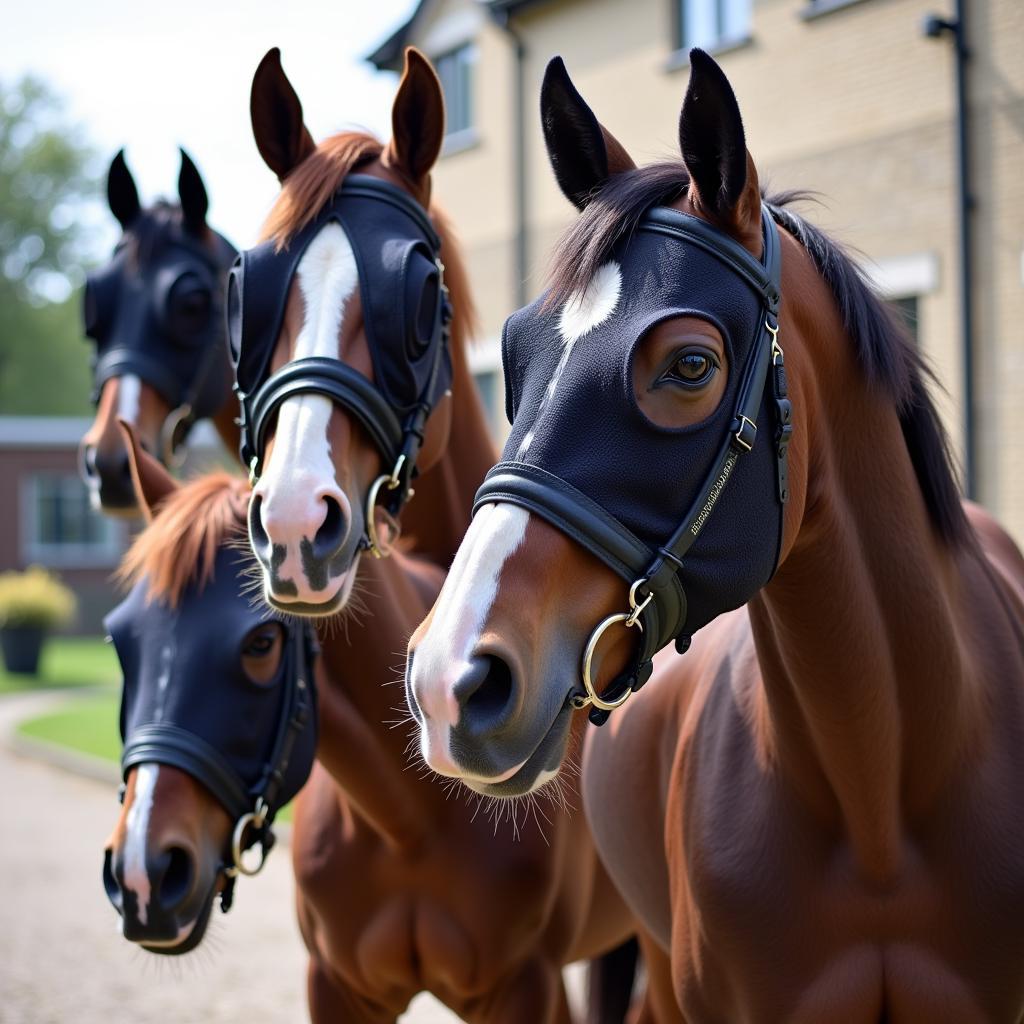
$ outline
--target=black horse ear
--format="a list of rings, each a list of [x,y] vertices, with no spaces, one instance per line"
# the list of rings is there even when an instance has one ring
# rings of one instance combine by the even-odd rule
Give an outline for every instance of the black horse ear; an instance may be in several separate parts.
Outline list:
[[[109,208],[120,224],[123,230],[127,230],[137,217],[141,209],[138,193],[133,177],[126,163],[123,148],[112,159],[107,178],[107,192]]]
[[[635,164],[621,145],[598,121],[593,112],[573,85],[561,57],[555,57],[548,63],[541,89],[541,121],[546,146],[554,174],[563,193],[580,210],[586,206],[595,191],[612,175],[635,168]]]
[[[730,221],[747,185],[747,153],[743,125],[737,100],[729,82],[719,65],[703,50],[694,47],[690,52],[691,75],[680,114],[679,133],[681,153],[691,179],[691,198],[699,208],[722,220]]]
[[[414,47],[405,48],[403,72],[392,107],[392,135],[384,154],[384,163],[400,168],[417,187],[424,184],[441,151],[445,130],[445,110],[442,88],[435,70],[427,58]]]
[[[182,211],[184,225],[192,235],[202,235],[206,227],[206,217],[209,205],[207,191],[196,166],[186,151],[179,146],[181,161],[178,182],[178,190]]]
[[[250,97],[250,110],[253,132],[257,147],[266,164],[281,180],[315,149],[315,144],[304,123],[301,102],[282,68],[279,48],[275,47],[268,51],[261,61],[254,75]]]

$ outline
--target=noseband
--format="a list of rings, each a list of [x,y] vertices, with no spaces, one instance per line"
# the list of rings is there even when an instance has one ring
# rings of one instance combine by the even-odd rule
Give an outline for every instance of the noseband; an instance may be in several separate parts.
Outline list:
[[[349,174],[329,206],[282,251],[269,242],[242,254],[229,278],[228,306],[229,338],[236,367],[236,390],[241,404],[242,456],[254,484],[262,472],[268,429],[284,401],[301,394],[321,395],[351,414],[363,426],[390,471],[376,478],[366,495],[364,549],[381,558],[387,551],[379,542],[374,523],[374,507],[380,500],[395,519],[413,492],[411,486],[428,416],[450,383],[450,324],[452,311],[444,281],[440,239],[425,210],[409,195],[392,184],[367,175]],[[377,380],[371,380],[336,358],[310,357],[292,360],[276,372],[268,372],[292,281],[308,244],[330,220],[340,225],[351,243],[358,269],[368,340]]]
[[[782,506],[788,499],[787,450],[792,430],[783,354],[778,338],[781,268],[781,252],[777,228],[768,207],[762,209],[764,256],[760,262],[736,242],[705,221],[660,206],[647,211],[638,229],[667,237],[711,255],[760,298],[762,308],[755,336],[745,361],[738,368],[740,383],[727,433],[682,522],[665,542],[653,550],[623,523],[563,478],[524,461],[502,461],[491,470],[475,497],[474,511],[486,503],[509,502],[542,516],[609,567],[629,584],[628,609],[604,618],[590,634],[581,663],[581,688],[566,699],[576,708],[591,706],[589,719],[598,726],[651,676],[653,655],[673,639],[680,654],[689,648],[691,637],[686,631],[687,599],[681,575],[688,552],[704,528],[738,463],[754,449],[759,427],[757,417],[768,387],[775,421],[773,452],[778,501]],[[615,678],[603,694],[598,692],[593,677],[593,660],[600,639],[612,626],[620,625],[640,633],[639,649],[633,663]]]

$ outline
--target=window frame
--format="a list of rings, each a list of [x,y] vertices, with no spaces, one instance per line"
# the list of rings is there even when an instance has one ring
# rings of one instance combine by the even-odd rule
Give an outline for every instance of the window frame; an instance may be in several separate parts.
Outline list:
[[[689,50],[694,46],[698,46],[711,54],[720,54],[744,47],[752,43],[753,0],[672,0],[672,39],[673,49],[668,66],[668,70],[689,65]],[[710,4],[716,10],[717,34],[715,40],[705,41],[688,41],[685,37],[685,7],[693,2]],[[747,4],[745,24],[739,31],[728,33],[725,29],[728,4],[739,2]]]
[[[478,58],[476,40],[470,39],[437,53],[432,59],[441,85],[445,103],[446,117],[443,153],[447,154],[477,142],[475,88],[475,69]],[[460,74],[460,93],[452,99],[447,88],[444,67],[445,61],[456,61],[455,67]],[[457,104],[461,104],[460,114],[465,113],[465,123],[456,123],[451,116]]]
[[[123,551],[123,531],[116,522],[91,509],[85,485],[76,474],[54,470],[31,471],[20,481],[21,515],[21,553],[25,564],[38,564],[48,567],[69,569],[109,568],[116,565]],[[44,481],[53,481],[62,497],[72,497],[69,491],[74,490],[74,500],[84,495],[87,514],[95,517],[100,529],[98,540],[66,543],[43,539],[41,535],[42,520],[41,505],[44,498]]]

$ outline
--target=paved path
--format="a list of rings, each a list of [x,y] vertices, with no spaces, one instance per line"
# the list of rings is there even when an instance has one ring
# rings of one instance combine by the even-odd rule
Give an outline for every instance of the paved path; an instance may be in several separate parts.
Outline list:
[[[294,920],[292,877],[287,849],[274,852],[263,875],[239,881],[235,906],[227,916],[215,911],[207,936],[197,951],[180,959],[159,958],[129,946],[120,936],[118,919],[106,899],[101,882],[102,846],[117,817],[115,788],[11,753],[6,743],[15,723],[67,698],[49,694],[29,693],[0,697],[0,1024],[290,1024],[307,1022],[304,987],[305,956]],[[403,1020],[404,1024],[450,1024],[458,1020],[429,997],[420,997]]]

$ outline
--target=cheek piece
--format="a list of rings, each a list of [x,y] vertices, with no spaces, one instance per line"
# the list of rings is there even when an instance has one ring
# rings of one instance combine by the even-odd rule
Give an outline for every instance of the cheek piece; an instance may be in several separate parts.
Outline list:
[[[582,656],[581,681],[568,692],[566,702],[577,709],[591,704],[590,720],[599,725],[651,676],[653,654],[672,641],[684,653],[694,632],[724,611],[744,604],[774,574],[781,548],[784,505],[788,498],[787,449],[792,430],[783,354],[778,335],[781,265],[780,239],[769,207],[762,207],[764,258],[760,262],[731,238],[704,221],[668,208],[652,207],[616,254],[622,278],[618,301],[609,316],[569,346],[559,334],[559,310],[545,308],[543,298],[512,316],[504,328],[503,355],[511,432],[501,460],[488,474],[474,503],[510,502],[541,516],[605,563],[629,585],[629,608],[605,619],[594,628]],[[725,340],[731,372],[717,411],[696,426],[680,429],[659,428],[642,413],[633,394],[632,363],[637,341],[659,321],[678,316],[698,316],[716,325]],[[600,695],[593,684],[592,664],[601,635],[617,624],[637,629],[640,641],[634,662]],[[758,428],[773,422],[774,432]]]
[[[370,176],[351,173],[319,216],[281,250],[271,241],[241,254],[230,274],[228,288],[228,336],[242,412],[241,456],[253,482],[261,475],[268,428],[281,404],[292,396],[305,393],[323,395],[355,417],[367,431],[388,470],[378,478],[367,493],[365,519],[367,532],[361,546],[380,558],[384,553],[375,538],[373,507],[379,498],[396,520],[408,497],[428,415],[451,385],[450,326],[452,311],[444,281],[440,238],[422,207],[400,188]],[[373,371],[372,381],[337,358],[310,357],[293,360],[271,375],[269,369],[292,281],[306,248],[326,224],[334,222],[344,230],[354,252]]]
[[[120,720],[123,778],[133,766],[148,762],[177,767],[203,784],[225,809],[234,824],[231,845],[220,868],[228,879],[220,901],[225,912],[230,908],[236,875],[258,873],[274,843],[273,822],[277,811],[297,794],[309,775],[316,751],[317,721],[314,664],[318,651],[313,630],[305,621],[280,619],[250,605],[241,588],[245,582],[243,557],[232,549],[218,551],[212,580],[200,590],[190,585],[175,608],[148,599],[148,582],[143,578],[108,616],[105,624],[117,651],[124,678]],[[285,637],[281,663],[273,680],[265,684],[252,682],[241,667],[241,648],[246,634],[263,621],[279,621]],[[260,858],[254,867],[243,861],[243,854],[259,844]]]
[[[93,369],[93,403],[97,403],[104,384],[115,376],[135,375],[155,389],[172,409],[161,430],[159,458],[167,465],[175,464],[178,451],[196,421],[214,414],[220,406],[229,381],[230,369],[224,335],[223,282],[237,251],[225,239],[215,235],[216,246],[210,249],[173,224],[156,252],[143,259],[134,249],[128,235],[120,242],[109,265],[88,275],[83,297],[84,332],[96,345]],[[193,281],[210,300],[198,323],[177,324],[168,303],[176,282]]]

